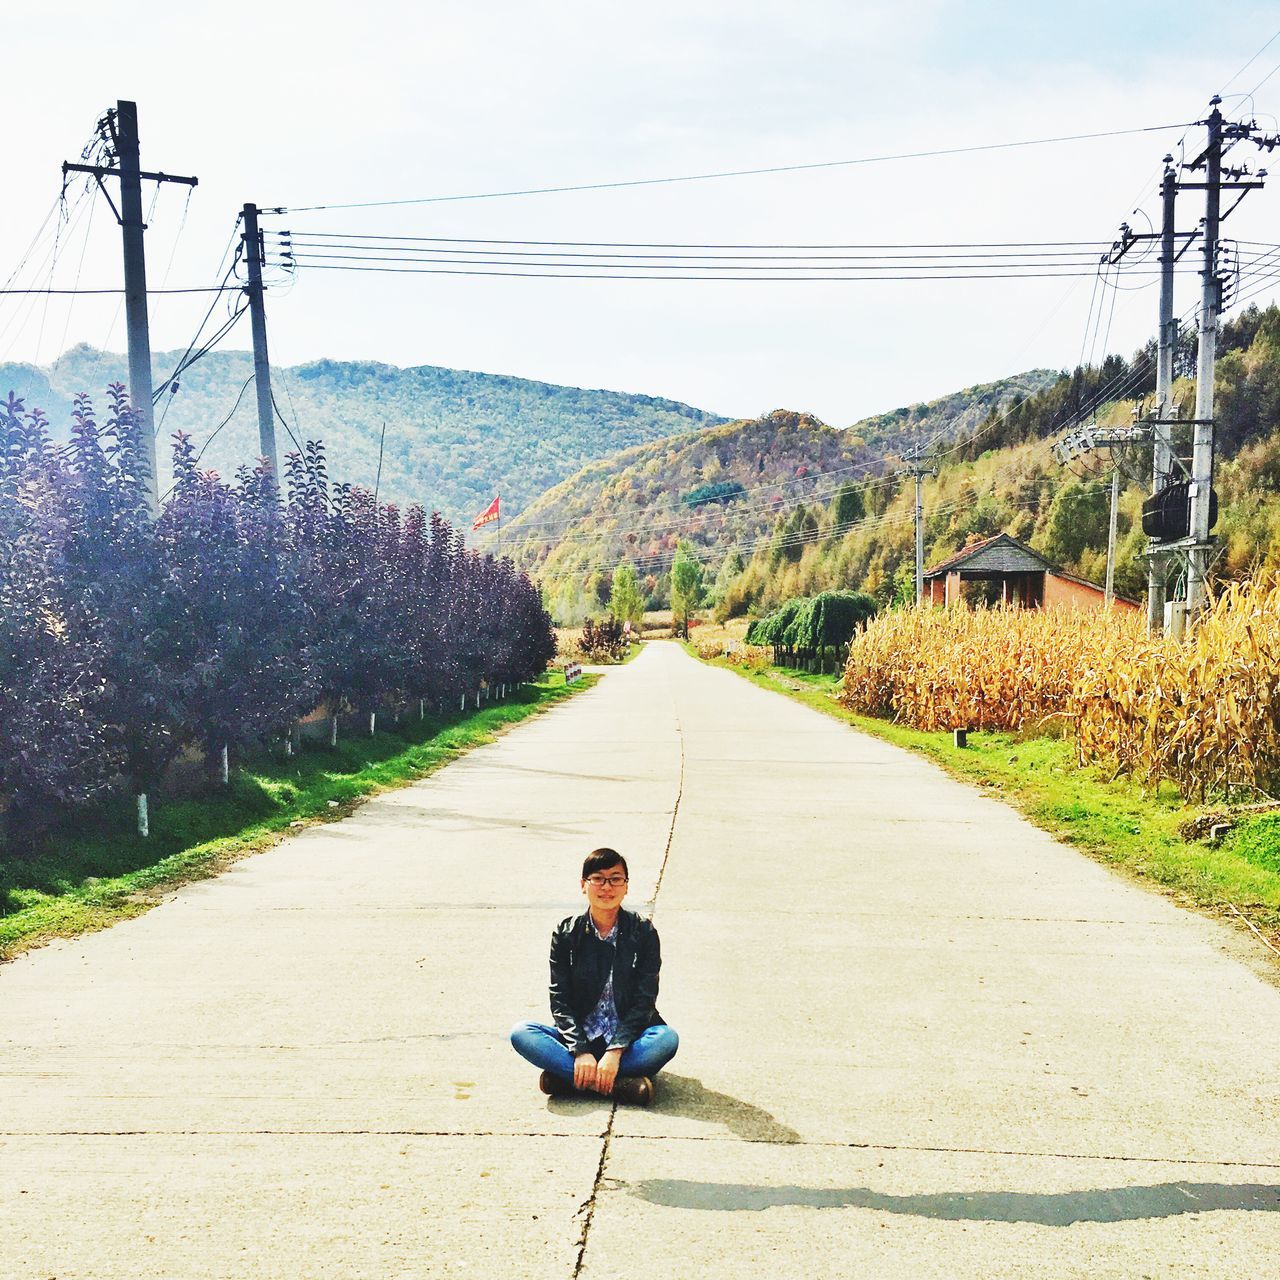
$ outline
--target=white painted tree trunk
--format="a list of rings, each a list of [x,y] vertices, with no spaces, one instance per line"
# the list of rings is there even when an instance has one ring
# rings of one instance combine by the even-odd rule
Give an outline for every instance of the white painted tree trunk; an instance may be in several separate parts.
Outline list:
[[[370,736],[374,736],[376,729],[376,712],[371,712],[369,715],[369,732]]]
[[[419,701],[419,717],[420,721],[425,719],[425,700],[420,698]]]
[[[336,747],[338,735],[338,719],[337,715],[332,715],[330,721],[330,747]]]
[[[149,837],[149,822],[148,797],[146,793],[139,793],[136,798],[137,814],[137,829],[140,837]]]
[[[229,755],[228,746],[224,744],[221,749],[220,760],[220,775],[221,783],[225,786],[229,784]]]

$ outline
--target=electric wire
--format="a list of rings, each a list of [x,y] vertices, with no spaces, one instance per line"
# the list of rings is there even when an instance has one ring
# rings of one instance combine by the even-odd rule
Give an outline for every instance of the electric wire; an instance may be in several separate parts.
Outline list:
[[[292,428],[277,405],[274,395],[274,390],[272,386],[270,393],[272,406],[276,416],[284,427],[284,428],[300,457],[304,454],[303,448]]]
[[[97,201],[93,199],[90,203],[84,238],[74,280],[73,287],[78,288],[82,274],[85,258],[92,233],[93,218],[97,207]],[[75,297],[66,308],[66,314],[57,354],[52,367],[56,369],[66,353],[66,340],[69,332],[71,320],[75,310]]]
[[[578,541],[587,541],[600,536],[614,535],[625,538],[634,535],[678,532],[704,525],[714,513],[708,510],[671,520],[661,513],[647,508],[639,522],[628,522],[621,516],[606,516],[619,522],[613,530],[571,528],[593,518],[589,514],[566,521],[564,532],[534,537],[533,532],[537,525],[526,525],[517,518],[507,530],[512,537],[523,537],[526,543],[549,546]],[[725,523],[778,510],[778,502],[772,500],[743,506],[735,501],[721,508],[720,513]],[[828,500],[843,492],[846,486],[842,483],[831,488],[780,500],[791,505]],[[899,482],[902,473],[896,472],[849,488],[860,494],[895,485]],[[679,511],[671,511],[672,516],[680,516]]]
[[[1168,131],[1188,127],[1183,123],[1167,124],[1031,139],[879,155],[832,161],[784,165],[651,178],[435,196],[282,207],[261,210],[263,214],[301,213],[343,209],[380,208],[451,202],[618,189],[830,169],[891,162],[998,151]]]
[[[914,523],[914,509],[899,512],[888,512],[833,526],[827,529],[801,530],[779,536],[776,531],[724,545],[691,548],[693,558],[707,562],[733,552],[753,554],[763,548],[775,548],[781,551],[800,548],[857,531],[872,532]],[[624,556],[619,559],[602,559],[583,564],[572,564],[572,573],[604,573],[627,563],[645,572],[662,571],[669,568],[678,552],[677,548],[665,550],[654,556]],[[953,514],[971,507],[974,497],[995,491],[994,477],[993,482],[970,490],[968,494],[930,507],[931,518]],[[1019,508],[1041,505],[1044,496],[1039,495],[1011,502],[1009,506]],[[1041,477],[1036,484],[1054,485],[1053,477]]]
[[[1280,37],[1280,28],[1237,70],[1218,92],[1218,96],[1223,96],[1228,88]]]
[[[194,464],[198,465],[213,440],[232,419],[237,411],[247,388],[255,380],[255,374],[251,373],[242,385],[231,410],[221,421],[205,440],[195,457]],[[176,484],[172,484],[159,501],[163,503],[174,491]]]
[[[784,284],[795,283],[902,283],[919,281],[1006,280],[1057,279],[1088,276],[1089,272],[1077,270],[1004,273],[981,272],[928,273],[876,276],[801,275],[768,277],[748,274],[691,276],[687,274],[633,273],[566,271],[522,271],[436,267],[345,265],[340,263],[307,261],[308,269],[314,271],[341,271],[362,273],[540,279],[605,280],[641,280],[695,283],[710,281],[721,282]]]

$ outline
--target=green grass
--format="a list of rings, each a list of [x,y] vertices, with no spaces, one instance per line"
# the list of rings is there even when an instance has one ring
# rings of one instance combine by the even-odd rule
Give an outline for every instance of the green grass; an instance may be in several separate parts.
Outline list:
[[[600,677],[589,675],[567,688],[561,672],[556,672],[511,694],[505,701],[441,718],[408,719],[395,731],[341,738],[335,748],[307,748],[290,759],[264,752],[245,761],[224,790],[191,798],[152,799],[149,839],[136,836],[132,803],[126,796],[52,833],[37,860],[0,857],[0,961],[57,936],[70,936],[105,927],[148,910],[164,891],[188,881],[215,875],[232,861],[275,844],[296,822],[304,825],[343,818],[368,796],[420,779],[519,722],[594,684]]]
[[[731,669],[759,686],[787,696],[875,736],[931,758],[956,777],[1000,796],[1038,825],[1099,860],[1174,897],[1178,902],[1215,914],[1228,914],[1234,906],[1280,943],[1280,813],[1245,818],[1217,847],[1180,837],[1178,825],[1210,808],[1186,805],[1170,785],[1151,795],[1125,778],[1109,778],[1096,768],[1080,768],[1071,741],[1052,737],[1027,737],[1006,733],[969,733],[967,749],[955,749],[950,733],[928,733],[850,712],[833,699],[840,677],[773,668],[752,673],[717,658],[713,663]]]

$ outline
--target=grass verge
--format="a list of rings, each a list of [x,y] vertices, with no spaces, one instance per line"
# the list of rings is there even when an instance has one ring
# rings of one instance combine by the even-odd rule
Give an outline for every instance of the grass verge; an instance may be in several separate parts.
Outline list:
[[[398,730],[340,740],[334,749],[309,748],[289,759],[263,752],[246,760],[234,773],[230,786],[214,794],[152,802],[150,839],[136,836],[130,800],[123,797],[51,835],[42,854],[35,860],[0,859],[0,961],[55,937],[72,936],[106,927],[150,909],[164,892],[186,882],[216,875],[230,863],[275,844],[294,827],[344,818],[366,798],[424,777],[517,724],[598,681],[593,674],[566,688],[562,672],[551,672],[544,678],[481,710],[422,720],[406,720]]]
[[[1093,857],[1149,885],[1154,885],[1181,903],[1237,923],[1238,914],[1260,930],[1271,947],[1280,947],[1280,816],[1276,812],[1244,819],[1218,846],[1183,839],[1177,828],[1214,806],[1188,806],[1170,785],[1151,795],[1126,778],[1108,778],[1099,769],[1079,767],[1072,742],[1059,738],[1022,736],[1005,733],[970,733],[966,750],[956,750],[949,733],[928,733],[850,712],[834,700],[839,675],[814,675],[775,667],[753,672],[719,658],[701,660],[734,671],[758,686],[787,696],[881,739],[927,756],[958,778],[999,795],[1036,824]]]

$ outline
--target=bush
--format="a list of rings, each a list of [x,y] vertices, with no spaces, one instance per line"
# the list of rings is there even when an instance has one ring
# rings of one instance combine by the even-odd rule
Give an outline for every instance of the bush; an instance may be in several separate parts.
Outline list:
[[[586,661],[598,664],[622,662],[630,652],[630,637],[624,628],[623,622],[614,618],[606,618],[598,622],[587,619],[578,642],[578,650]]]
[[[201,470],[187,437],[175,437],[174,485],[157,519],[151,519],[139,428],[122,385],[110,388],[110,416],[100,430],[87,397],[78,397],[69,447],[52,449],[43,417],[12,397],[0,407],[0,788],[8,839],[27,838],[61,811],[99,798],[121,778],[136,793],[149,792],[181,750],[196,745],[209,760],[281,733],[320,699],[336,714],[422,700],[443,708],[485,682],[517,684],[540,673],[555,652],[551,625],[534,586],[507,561],[465,551],[460,537],[440,517],[378,504],[365,489],[328,484],[323,449],[317,442],[287,458],[287,502],[266,465],[241,469],[232,485]]]
[[[773,648],[775,662],[782,665],[826,666],[830,655],[842,655],[853,636],[877,611],[876,601],[864,594],[848,591],[832,591],[809,597],[792,598],[774,612],[753,622],[746,633],[750,644],[768,645]]]

